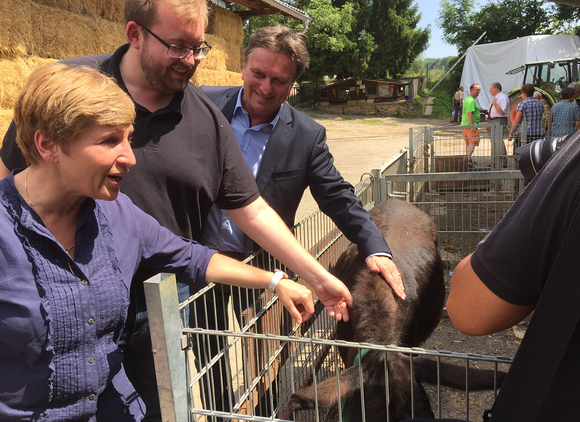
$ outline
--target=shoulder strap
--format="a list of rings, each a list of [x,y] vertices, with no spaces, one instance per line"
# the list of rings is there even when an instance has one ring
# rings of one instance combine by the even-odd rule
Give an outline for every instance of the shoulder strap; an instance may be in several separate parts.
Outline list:
[[[580,206],[575,212],[572,221],[536,307],[529,326],[494,405],[490,421],[495,422],[534,421],[574,331],[580,318],[580,308],[578,308],[578,299],[580,295],[580,259],[578,252],[580,244]]]

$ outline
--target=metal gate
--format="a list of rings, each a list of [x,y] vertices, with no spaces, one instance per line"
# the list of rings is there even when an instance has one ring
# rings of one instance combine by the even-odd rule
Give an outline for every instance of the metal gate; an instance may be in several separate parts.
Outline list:
[[[300,388],[339,374],[345,368],[336,348],[376,349],[386,353],[406,353],[413,356],[426,355],[440,362],[461,362],[467,374],[472,366],[506,370],[510,358],[343,342],[334,339],[335,322],[318,303],[316,316],[300,326],[295,326],[274,294],[243,289],[233,294],[228,309],[211,309],[212,297],[223,286],[209,285],[184,303],[178,304],[174,277],[160,275],[145,284],[162,411],[164,421],[246,420],[259,421],[286,420],[343,421],[341,409],[316,406],[312,411],[288,412],[288,399]],[[440,250],[448,277],[459,260],[473,252],[478,242],[489,232],[507,211],[522,189],[522,177],[513,158],[512,169],[497,169],[503,158],[494,145],[495,128],[491,127],[488,133],[482,125],[481,132],[491,134],[480,142],[479,161],[491,165],[464,171],[432,171],[438,163],[454,160],[463,142],[462,133],[448,127],[425,130],[417,134],[410,133],[410,148],[404,150],[380,169],[374,170],[356,186],[356,192],[367,209],[385,199],[397,197],[413,203],[431,216],[438,225]],[[294,228],[297,239],[329,270],[349,243],[327,216],[317,211]],[[468,390],[460,393],[461,414],[446,414],[441,403],[448,391],[439,385],[429,390],[436,416],[469,418],[472,400],[491,405],[496,392],[476,393]],[[192,315],[200,307],[208,312],[207,318],[225,318],[231,323],[228,330],[200,328],[185,316],[188,306]],[[271,256],[261,251],[246,260],[251,265],[269,268],[285,268]]]

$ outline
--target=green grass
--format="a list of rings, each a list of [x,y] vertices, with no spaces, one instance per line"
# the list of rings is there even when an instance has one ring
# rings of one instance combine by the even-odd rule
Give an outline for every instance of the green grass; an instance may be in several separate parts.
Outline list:
[[[380,120],[376,119],[362,119],[362,123],[371,124],[376,124],[380,123]]]

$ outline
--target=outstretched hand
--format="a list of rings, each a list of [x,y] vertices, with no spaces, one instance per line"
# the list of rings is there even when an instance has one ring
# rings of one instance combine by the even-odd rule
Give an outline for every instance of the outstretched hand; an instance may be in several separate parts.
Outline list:
[[[371,256],[366,259],[366,263],[372,273],[380,273],[398,297],[405,301],[406,297],[402,277],[393,261],[388,256],[374,255],[376,256]]]
[[[352,296],[345,284],[331,274],[327,273],[327,277],[320,282],[312,286],[319,299],[324,305],[330,317],[336,317],[337,321],[349,321],[348,306],[352,307],[353,301]]]
[[[276,288],[276,293],[280,301],[289,312],[293,319],[299,324],[308,320],[314,314],[314,305],[311,292],[307,287],[288,279],[282,279]]]

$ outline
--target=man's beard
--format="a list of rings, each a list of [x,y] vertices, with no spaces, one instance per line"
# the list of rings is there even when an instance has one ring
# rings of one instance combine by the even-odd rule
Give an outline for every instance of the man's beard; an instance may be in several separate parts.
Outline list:
[[[195,67],[189,68],[187,72],[187,78],[180,81],[175,81],[170,75],[171,70],[155,60],[145,47],[143,48],[142,53],[139,57],[139,62],[142,73],[149,84],[158,91],[167,94],[174,94],[185,89],[190,79],[193,75],[195,71]],[[178,66],[183,67],[183,65]]]

